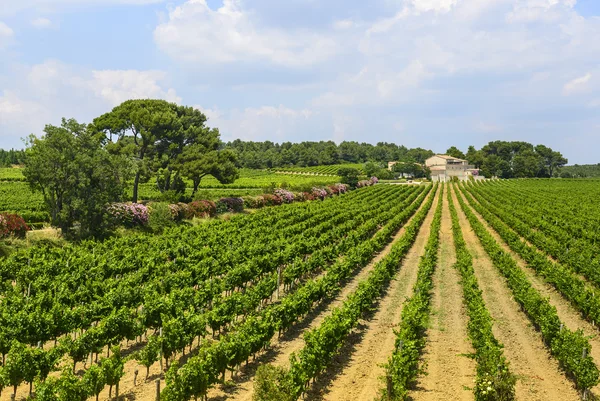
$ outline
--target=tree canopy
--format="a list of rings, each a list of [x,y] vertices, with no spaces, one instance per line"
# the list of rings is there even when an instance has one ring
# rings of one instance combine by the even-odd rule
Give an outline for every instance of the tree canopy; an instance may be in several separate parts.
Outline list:
[[[487,177],[496,176],[502,178],[550,177],[557,175],[559,168],[565,165],[568,161],[561,153],[550,148],[544,145],[539,145],[535,146],[529,143],[520,141],[506,142],[508,141],[491,141],[480,149],[482,150],[477,150],[472,146],[469,147],[465,158],[476,167],[481,169],[482,174]]]
[[[67,120],[63,119],[60,127],[47,125],[44,130],[44,135],[39,138],[32,135],[28,138],[25,163],[23,173],[31,188],[41,192],[50,215],[52,224],[61,228],[64,234],[69,235],[73,233],[74,223],[78,222],[80,227],[77,235],[81,237],[100,236],[106,214],[106,204],[120,200],[123,195],[127,161],[121,157],[111,154],[102,147],[103,138],[96,133],[85,124],[80,124],[74,119]]]
[[[145,171],[157,173],[157,186],[162,191],[186,189],[180,176],[192,179],[195,193],[203,176],[211,174],[223,183],[231,183],[238,177],[235,154],[222,151],[219,130],[206,127],[206,116],[200,111],[191,107],[182,106],[162,100],[144,99],[146,100],[129,100],[116,107],[110,112],[99,117],[94,120],[95,127],[106,135],[108,141],[107,148],[113,152],[131,156],[136,161],[135,176],[133,184],[133,202],[138,200],[138,186]]]

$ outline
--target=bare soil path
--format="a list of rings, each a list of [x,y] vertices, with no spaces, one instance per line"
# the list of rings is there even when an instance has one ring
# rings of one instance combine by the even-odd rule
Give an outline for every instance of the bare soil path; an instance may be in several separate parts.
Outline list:
[[[511,371],[517,375],[518,379],[516,386],[516,398],[521,401],[555,401],[580,400],[579,396],[573,385],[560,370],[557,361],[552,358],[543,343],[541,334],[535,330],[533,326],[514,299],[504,279],[493,265],[477,238],[458,203],[456,196],[463,196],[454,192],[452,198],[457,207],[460,222],[467,247],[474,259],[473,263],[476,277],[482,290],[482,296],[489,311],[495,322],[493,331],[496,338],[504,344],[504,353],[510,364]]]
[[[387,291],[371,319],[363,321],[343,348],[339,356],[335,358],[331,367],[323,376],[319,378],[306,399],[311,400],[349,401],[360,400],[373,400],[377,395],[382,385],[380,378],[385,372],[381,364],[385,364],[395,348],[395,334],[393,330],[401,321],[401,312],[405,299],[411,295],[417,276],[419,259],[423,252],[430,233],[430,228],[435,212],[435,206],[440,195],[438,190],[432,206],[418,233],[416,240],[404,259],[400,269]]]
[[[447,198],[444,195],[440,237],[440,247],[438,255],[438,265],[433,277],[432,313],[430,319],[430,326],[427,332],[427,341],[424,352],[424,358],[427,375],[419,375],[419,380],[416,391],[409,394],[414,401],[459,400],[469,401],[474,399],[473,392],[468,388],[472,386],[475,375],[476,365],[475,361],[467,356],[474,352],[467,333],[467,325],[468,319],[462,298],[462,290],[459,274],[453,266],[456,261],[456,257]]]
[[[253,396],[254,374],[259,364],[270,363],[274,365],[288,367],[291,353],[300,351],[304,346],[303,332],[319,326],[326,316],[330,315],[333,309],[340,306],[349,294],[355,290],[360,282],[365,279],[376,264],[388,254],[392,246],[405,232],[405,226],[411,223],[412,217],[396,234],[391,242],[364,268],[347,283],[334,300],[325,305],[317,308],[301,322],[287,332],[279,340],[275,337],[272,341],[272,348],[266,353],[258,358],[256,362],[249,365],[247,369],[243,369],[241,373],[235,380],[235,385],[215,388],[209,392],[209,400],[222,400],[251,401]],[[433,215],[431,210],[423,225],[430,225]],[[428,197],[433,195],[429,193]]]

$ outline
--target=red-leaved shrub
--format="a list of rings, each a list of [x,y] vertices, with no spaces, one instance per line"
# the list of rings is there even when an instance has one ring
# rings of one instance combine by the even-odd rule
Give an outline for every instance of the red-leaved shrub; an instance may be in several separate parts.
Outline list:
[[[22,217],[16,214],[0,213],[0,238],[8,237],[12,235],[16,237],[23,238],[25,237],[26,232],[30,230],[25,221]]]
[[[207,200],[197,200],[199,201],[194,201],[188,204],[187,212],[187,218],[190,219],[194,217],[214,217],[217,211],[216,209],[216,205],[214,202]]]

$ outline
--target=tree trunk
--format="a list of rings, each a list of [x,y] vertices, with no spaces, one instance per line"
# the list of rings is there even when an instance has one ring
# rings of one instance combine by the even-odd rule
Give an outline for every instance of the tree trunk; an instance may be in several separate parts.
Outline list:
[[[197,191],[201,180],[201,178],[194,178],[193,181],[193,187],[192,198],[193,198]]]
[[[140,172],[138,171],[137,170],[134,181],[133,193],[133,197],[132,202],[135,203],[137,202],[138,198],[138,187],[140,179]]]
[[[109,386],[109,401],[112,397],[112,387],[114,386],[110,385]]]
[[[29,395],[31,398],[33,387],[33,382],[30,382],[29,385]]]

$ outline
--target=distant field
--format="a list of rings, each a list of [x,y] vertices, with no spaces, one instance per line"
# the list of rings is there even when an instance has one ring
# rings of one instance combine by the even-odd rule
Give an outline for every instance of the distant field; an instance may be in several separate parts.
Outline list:
[[[25,181],[25,179],[22,173],[22,169],[18,168],[12,168],[8,167],[10,168],[0,168],[0,181]]]
[[[341,168],[355,168],[362,172],[363,164],[342,164],[338,165],[317,166],[303,167],[285,167],[273,169],[276,171],[281,172],[290,172],[302,174],[307,174],[311,173],[330,175],[337,176],[337,171]]]

